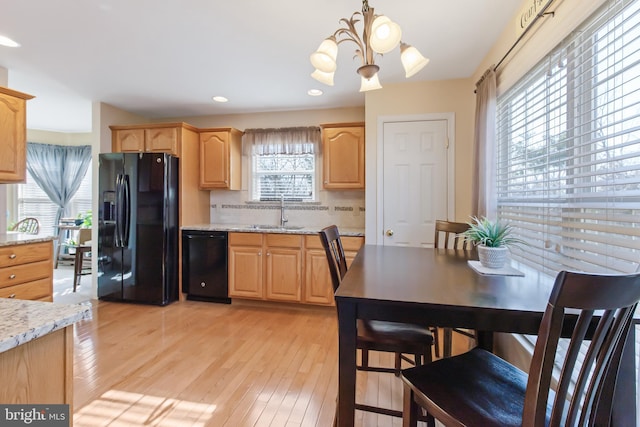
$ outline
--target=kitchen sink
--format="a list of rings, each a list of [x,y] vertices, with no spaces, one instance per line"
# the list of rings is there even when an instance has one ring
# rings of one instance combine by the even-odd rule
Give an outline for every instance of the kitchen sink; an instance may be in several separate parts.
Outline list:
[[[256,224],[252,224],[254,225],[250,225],[246,228],[258,230],[299,230],[305,227],[300,226],[288,226],[270,225]]]

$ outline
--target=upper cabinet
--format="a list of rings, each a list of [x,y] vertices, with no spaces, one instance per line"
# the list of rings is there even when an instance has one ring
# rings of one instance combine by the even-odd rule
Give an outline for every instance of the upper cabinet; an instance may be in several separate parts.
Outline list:
[[[24,182],[26,178],[26,101],[34,97],[29,95],[6,88],[0,86],[0,183]]]
[[[112,133],[112,152],[158,152],[167,153],[180,157],[182,138],[182,132],[185,124],[181,123],[164,123],[160,124],[125,126],[110,126]]]
[[[241,144],[242,132],[233,128],[217,128],[213,129],[200,129],[200,188],[205,189],[218,189],[241,190],[241,160],[242,162]]]
[[[323,188],[328,189],[365,189],[365,159],[364,155],[365,145],[365,130],[364,123],[359,123],[349,123],[327,124],[321,125],[322,131],[323,155]]]

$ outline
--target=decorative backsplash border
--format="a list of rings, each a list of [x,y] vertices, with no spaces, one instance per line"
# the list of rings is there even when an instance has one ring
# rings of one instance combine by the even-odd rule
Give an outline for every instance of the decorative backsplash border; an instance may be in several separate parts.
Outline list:
[[[269,210],[280,210],[280,205],[255,204],[221,204],[220,209]],[[292,211],[330,211],[330,206],[314,205],[304,205],[286,204],[286,211],[294,210]],[[354,212],[354,206],[334,206],[333,210],[337,212]],[[218,209],[218,204],[211,204],[211,209]],[[365,212],[365,207],[358,207],[358,212]]]

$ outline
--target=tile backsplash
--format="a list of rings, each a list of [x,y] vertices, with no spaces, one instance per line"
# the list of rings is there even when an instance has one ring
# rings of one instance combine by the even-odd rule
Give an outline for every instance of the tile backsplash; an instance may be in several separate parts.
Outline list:
[[[365,203],[364,190],[339,191],[322,191],[318,193],[320,201],[312,203],[285,202],[285,215],[289,220],[287,224],[293,226],[323,226],[335,224],[339,227],[350,228],[365,228]],[[270,224],[277,225],[280,221],[280,202],[249,202],[249,195],[247,191],[212,190],[210,194],[210,222],[218,224]]]

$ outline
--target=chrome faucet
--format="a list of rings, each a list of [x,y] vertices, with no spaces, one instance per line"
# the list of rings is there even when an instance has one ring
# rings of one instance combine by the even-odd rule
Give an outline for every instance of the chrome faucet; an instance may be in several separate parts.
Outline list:
[[[288,221],[288,220],[285,216],[285,209],[284,198],[284,194],[281,194],[280,209],[281,213],[280,224],[281,227],[285,227],[285,225]]]

